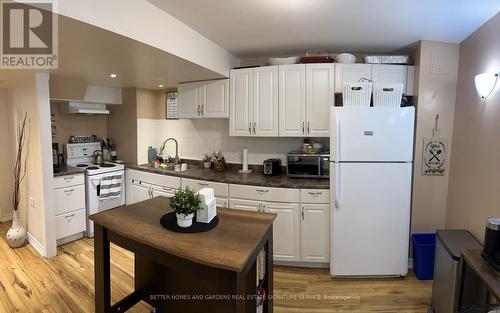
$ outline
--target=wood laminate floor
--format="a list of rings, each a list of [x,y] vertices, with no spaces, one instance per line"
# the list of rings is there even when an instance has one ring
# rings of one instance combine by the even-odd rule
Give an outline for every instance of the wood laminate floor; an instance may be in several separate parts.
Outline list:
[[[50,259],[42,258],[30,245],[14,250],[9,248],[4,238],[10,223],[0,223],[0,299],[0,312],[81,312],[86,313],[94,311],[93,255],[93,240],[83,239],[59,247],[57,256]],[[412,273],[406,279],[332,280],[326,269],[310,269],[283,267],[276,267],[274,276],[275,298],[274,313],[320,313],[343,312],[427,312],[430,302],[432,285],[430,281],[417,281]],[[112,301],[118,301],[133,290],[133,254],[114,245],[111,250],[112,286]],[[138,303],[129,312],[151,312],[148,304]]]

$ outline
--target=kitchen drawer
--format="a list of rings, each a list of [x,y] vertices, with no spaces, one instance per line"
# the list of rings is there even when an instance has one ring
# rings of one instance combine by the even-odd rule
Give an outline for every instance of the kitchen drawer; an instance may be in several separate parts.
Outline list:
[[[126,175],[127,180],[136,180],[155,185],[164,187],[177,188],[181,187],[181,181],[179,177],[175,177],[161,174],[157,174],[146,172],[128,169]]]
[[[246,199],[259,201],[263,201],[284,202],[296,203],[300,202],[300,193],[298,189],[281,188],[265,187],[242,185],[238,185],[230,184],[229,189],[230,197],[233,198]]]
[[[220,197],[216,197],[216,206],[219,208],[227,208],[229,207],[229,203],[228,198]]]
[[[215,196],[220,197],[228,197],[228,184],[224,183],[213,182],[198,180],[182,178],[181,182],[183,188],[188,187],[194,191],[198,191],[203,188],[210,188],[214,189]]]
[[[326,189],[301,189],[301,203],[322,204],[329,204],[330,202],[330,191]]]
[[[82,174],[70,175],[63,176],[57,177],[54,178],[54,189],[64,188],[72,186],[81,185],[85,184],[84,183],[84,177],[83,172]]]
[[[73,186],[54,190],[55,198],[55,215],[63,214],[81,209],[85,209],[85,185],[76,185],[78,186]]]
[[[59,215],[56,216],[56,239],[61,239],[73,235],[77,234],[86,230],[86,209],[82,209],[73,212]]]

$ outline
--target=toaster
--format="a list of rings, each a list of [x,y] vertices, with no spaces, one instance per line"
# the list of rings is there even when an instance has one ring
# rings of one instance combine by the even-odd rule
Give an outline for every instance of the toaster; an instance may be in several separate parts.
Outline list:
[[[263,163],[263,173],[264,175],[273,176],[281,175],[281,170],[282,168],[281,163],[281,159],[265,159]]]
[[[500,271],[500,218],[489,218],[487,222],[485,233],[484,246],[482,253],[483,258],[492,266],[495,270]]]

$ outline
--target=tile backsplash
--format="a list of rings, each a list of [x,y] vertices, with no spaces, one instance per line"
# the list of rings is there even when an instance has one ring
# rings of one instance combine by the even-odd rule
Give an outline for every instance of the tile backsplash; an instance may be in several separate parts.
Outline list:
[[[138,164],[147,163],[147,152],[149,145],[159,149],[164,140],[173,136],[179,143],[179,154],[181,158],[194,159],[201,159],[205,153],[221,150],[229,163],[242,163],[242,148],[247,147],[249,151],[248,158],[250,164],[262,164],[263,160],[270,158],[280,158],[285,165],[286,153],[301,147],[303,138],[289,138],[281,137],[277,138],[255,137],[229,137],[229,122],[225,119],[204,119],[192,120],[186,119],[172,120],[138,119],[138,137]],[[175,146],[173,142],[168,142],[164,152],[170,155],[175,155]],[[329,138],[321,138],[317,140],[326,146]]]

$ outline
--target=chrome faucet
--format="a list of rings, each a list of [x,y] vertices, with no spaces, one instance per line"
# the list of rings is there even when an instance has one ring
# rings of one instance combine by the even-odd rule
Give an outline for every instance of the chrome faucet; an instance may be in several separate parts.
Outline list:
[[[176,150],[175,160],[175,164],[178,164],[180,161],[178,153],[178,142],[175,138],[171,137],[171,138],[166,139],[163,143],[160,148],[160,155],[164,153],[163,152],[165,148],[166,143],[171,140],[173,140],[175,144]]]

